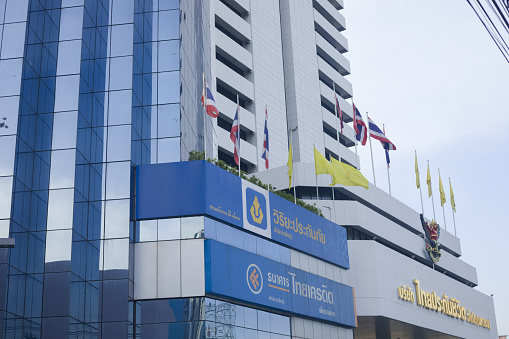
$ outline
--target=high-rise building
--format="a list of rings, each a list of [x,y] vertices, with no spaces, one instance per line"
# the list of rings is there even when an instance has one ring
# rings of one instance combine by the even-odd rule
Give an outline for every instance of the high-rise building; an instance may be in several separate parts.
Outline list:
[[[372,185],[368,190],[360,187],[328,187],[331,178],[314,177],[314,149],[358,168],[352,119],[352,84],[345,78],[349,73],[342,0],[0,0],[1,36],[0,49],[0,338],[454,338],[497,338],[493,299],[473,289],[477,284],[476,269],[461,260],[460,239],[442,229],[439,240],[442,247],[440,260],[434,264],[426,251],[425,232],[418,213]],[[203,161],[187,162],[191,152],[206,150],[206,154],[233,165],[233,145],[229,136],[239,97],[241,169],[282,190],[288,186],[288,145],[292,140],[294,163],[293,184],[298,198],[321,209],[327,220]],[[200,101],[205,76],[220,109],[217,120],[204,115]],[[262,157],[266,106],[269,115],[270,169],[266,171]],[[334,88],[346,123],[341,134],[334,103]]]

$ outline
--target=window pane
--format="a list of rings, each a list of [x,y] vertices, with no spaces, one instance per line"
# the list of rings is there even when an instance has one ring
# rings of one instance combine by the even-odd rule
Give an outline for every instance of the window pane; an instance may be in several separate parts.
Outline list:
[[[1,54],[1,58],[4,59],[19,57],[23,56],[25,38],[25,34],[26,22],[18,23],[8,24],[4,25],[3,37]]]
[[[204,224],[203,217],[188,217],[184,218],[181,218],[181,239],[198,238],[203,238],[204,228]]]
[[[72,228],[74,197],[74,189],[60,189],[56,190],[49,190],[47,228],[48,230],[63,229]]]
[[[180,136],[180,104],[172,104],[168,105],[158,105],[158,138],[176,137]]]
[[[54,114],[53,129],[52,144],[52,148],[55,149],[76,148],[77,127],[78,113],[76,110],[71,112],[57,113]]]
[[[58,48],[58,53],[59,57],[57,63],[57,75],[78,74],[80,73],[81,55],[81,48],[82,40],[73,40],[71,41],[64,41],[59,43]]]
[[[75,169],[75,160],[76,152],[74,148],[69,150],[53,151],[51,155],[51,162],[50,185],[50,189],[63,188],[69,188],[74,187]]]
[[[105,220],[105,238],[125,238],[129,237],[130,217],[130,202],[129,198],[124,200],[116,200],[106,201]]]
[[[67,40],[81,39],[82,35],[83,19],[83,7],[73,7],[69,8],[63,8],[61,11],[59,38],[60,41]]]
[[[158,139],[158,163],[176,162],[180,161],[180,138],[169,138],[165,139]]]
[[[8,177],[0,177],[0,219],[10,218],[11,205],[12,193],[12,189],[13,177],[12,176]],[[8,233],[7,236],[8,238]]]
[[[139,233],[138,240],[139,242],[152,241],[156,241],[157,239],[157,220],[147,220],[145,221],[139,221],[138,223],[138,227]]]
[[[158,103],[161,104],[172,103],[176,103],[180,101],[180,91],[179,74],[178,70],[173,72],[164,72],[158,74]]]
[[[163,40],[178,39],[179,37],[179,10],[171,10],[169,11],[163,11],[159,13],[159,40]]]
[[[160,219],[157,221],[158,233],[158,240],[173,240],[180,239],[180,218],[176,218],[172,219]]]
[[[158,70],[159,72],[179,70],[180,58],[179,54],[180,42],[179,40],[169,40],[163,41],[158,42]]]

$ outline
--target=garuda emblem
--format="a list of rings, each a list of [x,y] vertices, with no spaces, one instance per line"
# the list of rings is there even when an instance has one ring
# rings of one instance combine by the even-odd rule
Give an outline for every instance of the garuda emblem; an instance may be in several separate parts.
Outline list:
[[[422,214],[420,214],[421,223],[423,228],[425,232],[427,245],[426,246],[426,250],[429,256],[433,263],[437,263],[440,259],[441,255],[441,245],[438,241],[440,234],[440,226],[433,220],[429,223],[424,221],[424,218]]]

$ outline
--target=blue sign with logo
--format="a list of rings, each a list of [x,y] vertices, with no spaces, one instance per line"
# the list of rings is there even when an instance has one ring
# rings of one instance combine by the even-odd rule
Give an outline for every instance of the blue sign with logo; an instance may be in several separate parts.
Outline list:
[[[136,171],[136,218],[140,220],[199,215],[207,215],[253,233],[335,264],[344,268],[349,268],[349,263],[346,230],[342,227],[259,187],[212,164],[204,161],[183,162],[137,166]]]
[[[266,200],[264,195],[256,191],[251,188],[247,187],[246,190],[246,200],[251,202],[247,216],[249,223],[258,227],[263,230],[267,230],[267,212],[265,207],[266,205]]]
[[[355,327],[355,317],[353,289],[349,286],[312,274],[297,269],[224,244],[213,240],[205,240],[205,286],[207,295],[223,297],[277,310],[300,316],[313,318],[349,327]]]

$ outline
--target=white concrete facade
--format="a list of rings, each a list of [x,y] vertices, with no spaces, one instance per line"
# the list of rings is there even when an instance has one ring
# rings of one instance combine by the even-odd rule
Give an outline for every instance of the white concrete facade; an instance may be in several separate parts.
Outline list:
[[[293,129],[294,156],[296,161],[309,162],[313,161],[313,145],[323,153],[332,153],[337,159],[338,155],[350,164],[356,165],[357,158],[351,147],[355,145],[353,129],[347,125],[343,135],[338,136],[339,119],[334,116],[334,95],[332,88],[335,82],[338,100],[344,113],[344,122],[351,122],[352,106],[345,99],[352,97],[352,84],[344,77],[350,73],[350,63],[343,54],[348,50],[347,41],[341,32],[345,29],[345,19],[339,10],[343,7],[340,2],[325,0],[316,1],[310,0],[263,2],[257,1],[215,0],[212,7],[213,13],[211,23],[213,55],[217,56],[212,68],[212,79],[221,119],[231,124],[236,110],[235,95],[239,95],[241,102],[240,122],[242,131],[246,132],[245,142],[254,147],[256,158],[251,157],[252,147],[241,145],[240,157],[250,174],[265,168],[262,158],[265,112],[266,105],[269,117],[270,167],[277,167],[285,164],[289,145],[289,131]],[[218,148],[214,151],[229,156],[233,156],[233,143],[220,130],[226,130],[215,120],[214,144]]]

